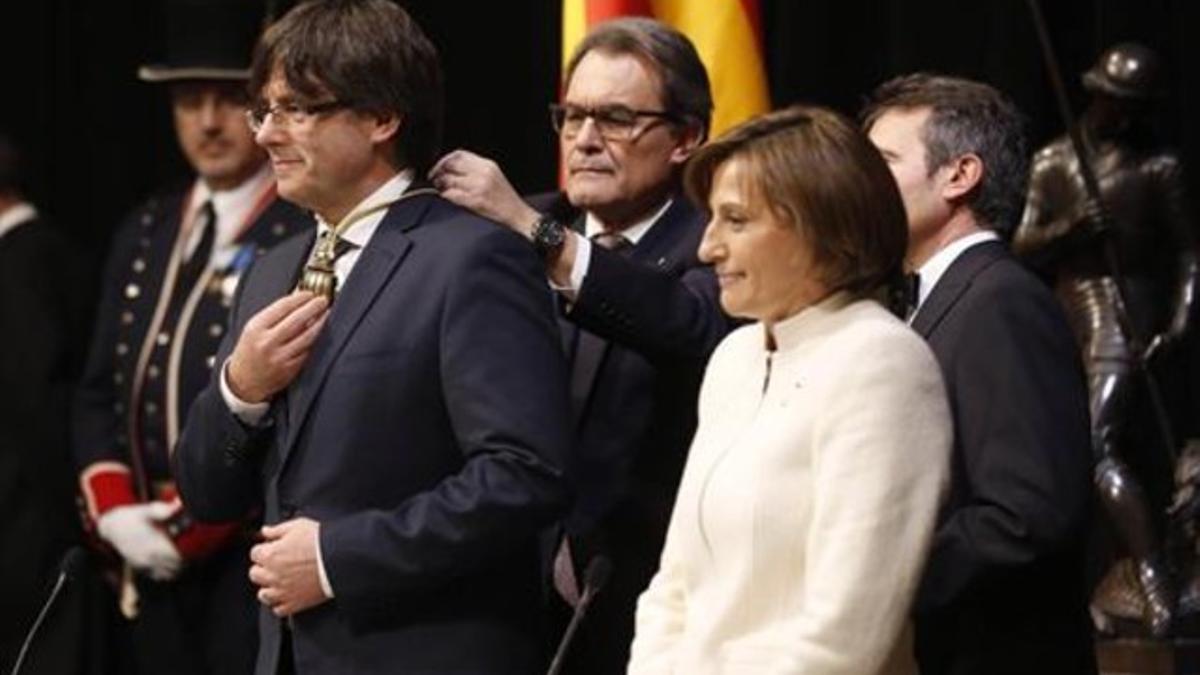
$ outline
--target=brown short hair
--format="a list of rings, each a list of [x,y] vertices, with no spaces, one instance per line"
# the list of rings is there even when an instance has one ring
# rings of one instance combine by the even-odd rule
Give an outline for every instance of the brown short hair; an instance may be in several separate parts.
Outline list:
[[[661,80],[663,105],[666,112],[673,114],[685,125],[694,125],[699,129],[701,142],[706,139],[710,129],[713,103],[708,74],[694,46],[686,36],[662,22],[647,18],[635,17],[604,21],[585,36],[572,54],[565,71],[564,83],[569,84],[579,62],[592,50],[617,55],[631,55],[651,67]]]
[[[776,215],[796,227],[812,247],[814,259],[825,286],[831,291],[846,290],[859,297],[879,293],[901,273],[908,233],[904,208],[896,184],[882,156],[852,121],[833,111],[815,106],[797,105],[744,122],[701,149],[692,158],[685,171],[684,184],[690,198],[698,204],[706,204],[717,168],[733,158],[747,161],[753,186]]]
[[[967,197],[970,209],[983,224],[1007,237],[1012,233],[1023,211],[1028,175],[1029,157],[1024,130],[1024,116],[1010,99],[989,85],[961,78],[925,73],[916,73],[891,79],[877,88],[862,113],[863,127],[868,130],[886,111],[893,109],[905,110],[930,109],[930,114],[921,133],[921,140],[926,150],[926,170],[931,175],[947,163],[966,154],[974,154],[982,160],[984,172],[980,185]]]
[[[358,111],[376,114],[396,114],[403,122],[395,143],[395,158],[400,167],[412,168],[424,176],[439,151],[444,103],[443,76],[437,51],[418,25],[399,6],[387,0],[309,0],[295,7],[266,31],[255,50],[249,84],[252,98],[258,98],[275,70],[279,69],[289,86],[301,96],[315,100],[329,94]]]

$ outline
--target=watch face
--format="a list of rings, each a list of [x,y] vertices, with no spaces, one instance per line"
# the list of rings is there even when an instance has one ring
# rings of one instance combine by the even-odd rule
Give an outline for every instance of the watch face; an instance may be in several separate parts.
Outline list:
[[[533,243],[538,252],[545,257],[557,251],[563,245],[564,239],[563,226],[553,219],[546,217],[539,220],[534,230]]]

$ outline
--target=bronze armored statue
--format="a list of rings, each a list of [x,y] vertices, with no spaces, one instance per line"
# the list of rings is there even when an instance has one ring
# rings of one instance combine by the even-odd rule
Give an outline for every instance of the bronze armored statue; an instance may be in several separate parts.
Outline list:
[[[1153,636],[1167,635],[1176,614],[1178,595],[1158,516],[1149,506],[1142,484],[1126,464],[1130,452],[1172,452],[1165,427],[1141,436],[1156,439],[1153,447],[1128,448],[1136,398],[1153,394],[1142,370],[1150,359],[1179,342],[1193,322],[1198,275],[1195,235],[1185,202],[1180,163],[1176,155],[1155,140],[1148,121],[1160,92],[1161,63],[1155,53],[1142,45],[1126,43],[1108,49],[1082,79],[1092,99],[1078,124],[1101,192],[1098,200],[1089,195],[1074,146],[1063,136],[1038,152],[1032,163],[1027,209],[1014,236],[1013,250],[1051,282],[1066,309],[1081,348],[1089,380],[1096,486],[1106,514],[1130,557],[1111,570],[1093,598],[1093,614],[1103,623],[1120,618],[1141,620]]]

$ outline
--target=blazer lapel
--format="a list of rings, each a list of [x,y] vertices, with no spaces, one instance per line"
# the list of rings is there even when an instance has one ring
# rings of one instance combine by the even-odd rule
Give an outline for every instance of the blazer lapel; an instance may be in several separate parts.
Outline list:
[[[431,196],[415,196],[392,206],[356,262],[352,272],[336,298],[324,329],[315,342],[307,364],[289,388],[288,421],[280,468],[281,473],[299,437],[299,433],[329,371],[341,350],[413,244],[405,232],[419,225],[434,200]]]
[[[609,342],[587,331],[576,328],[576,342],[572,364],[571,380],[570,384],[571,408],[576,425],[584,418],[588,402],[600,367],[611,346]]]
[[[271,253],[276,264],[269,267],[264,266],[258,274],[255,285],[246,287],[247,296],[242,299],[242,305],[246,308],[241,313],[247,320],[273,302],[291,293],[294,288],[315,240],[316,230],[314,225],[307,231],[292,237],[279,244]],[[270,414],[274,420],[286,419],[286,412],[289,406],[290,390],[285,390],[284,395],[277,397],[272,405]],[[249,276],[244,274],[242,278],[243,283]]]
[[[975,277],[1004,254],[1004,247],[1000,242],[990,241],[972,246],[962,253],[948,268],[914,316],[911,325],[914,330],[927,339],[934,331],[946,314],[971,285]]]
[[[560,332],[560,337],[564,355],[568,360],[573,358],[578,330],[575,324],[565,318],[567,312],[566,301],[563,297],[555,291],[553,300],[556,311],[557,321]]]
[[[292,292],[315,239],[317,228],[313,227],[303,235],[292,237],[278,246],[279,263],[262,271],[262,281],[255,287],[261,290],[251,305],[255,313],[268,304]]]
[[[586,410],[600,370],[612,346],[610,342],[585,330],[580,329],[572,324],[574,344],[571,372],[570,390],[572,410],[576,427],[585,416]],[[673,225],[678,219],[687,215],[691,208],[682,195],[676,195],[672,204],[628,253],[629,258],[642,264],[652,265],[664,270],[670,265],[669,252],[675,239]],[[582,213],[571,227],[576,231],[584,235],[584,217]],[[564,344],[569,339],[564,334]]]
[[[630,257],[639,262],[656,268],[663,272],[672,273],[671,267],[678,265],[678,261],[672,259],[671,252],[680,245],[680,230],[679,223],[693,217],[695,212],[683,194],[676,194],[671,205],[645,234],[632,251]]]

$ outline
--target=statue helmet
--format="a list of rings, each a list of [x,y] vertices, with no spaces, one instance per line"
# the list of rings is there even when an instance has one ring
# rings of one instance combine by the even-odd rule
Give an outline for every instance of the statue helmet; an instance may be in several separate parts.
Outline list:
[[[1157,54],[1145,45],[1129,42],[1116,45],[1103,52],[1092,68],[1083,74],[1083,84],[1089,91],[1103,93],[1120,98],[1132,98],[1141,99],[1154,97],[1160,93],[1161,61]]]

